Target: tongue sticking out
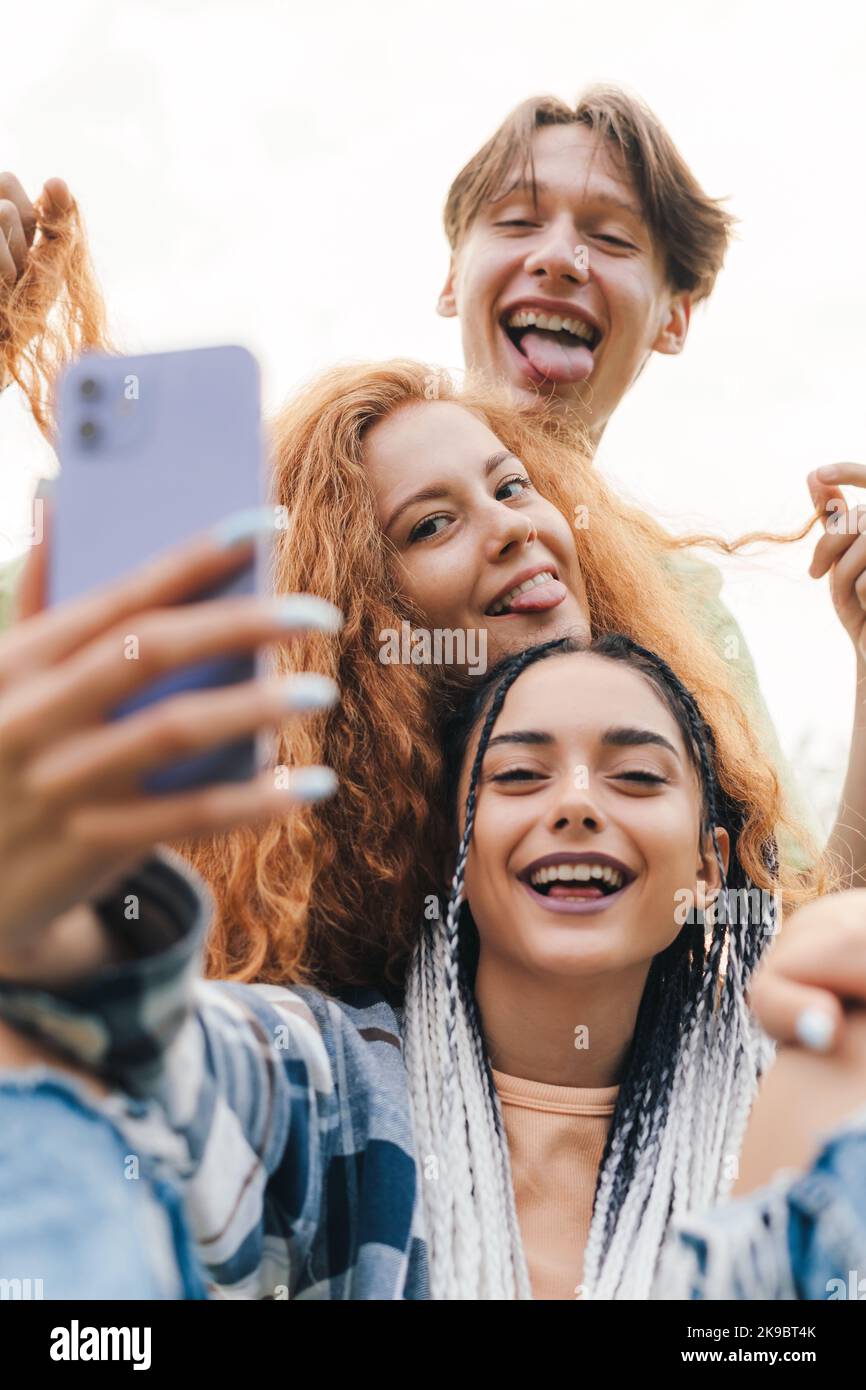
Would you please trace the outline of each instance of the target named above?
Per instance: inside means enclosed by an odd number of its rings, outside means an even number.
[[[602,890],[594,885],[571,883],[551,884],[547,895],[549,898],[566,899],[593,900],[605,896]]]
[[[536,371],[549,380],[556,383],[575,383],[585,380],[593,369],[593,356],[588,346],[575,342],[569,343],[560,332],[533,329],[526,332],[521,339],[520,348]]]
[[[566,597],[567,591],[564,585],[558,580],[551,579],[516,595],[509,602],[507,611],[515,613],[543,611],[559,605]]]

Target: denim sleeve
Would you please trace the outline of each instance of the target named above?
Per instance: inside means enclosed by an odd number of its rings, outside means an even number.
[[[865,1110],[856,1122],[829,1140],[810,1171],[793,1184],[788,1197],[789,1212],[788,1237],[792,1271],[798,1298],[811,1300],[866,1299],[866,1114]]]
[[[826,1138],[817,1157],[806,1174],[783,1173],[763,1189],[744,1197],[731,1199],[699,1217],[690,1216],[675,1223],[662,1256],[652,1296],[661,1299],[724,1300],[805,1300],[866,1299],[866,1108]]]
[[[157,1157],[132,1152],[113,1108],[94,1098],[77,1079],[46,1067],[0,1072],[0,1299],[106,1300],[201,1299],[207,1294],[187,1227],[179,1193]]]

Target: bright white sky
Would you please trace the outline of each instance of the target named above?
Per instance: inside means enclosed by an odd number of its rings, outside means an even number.
[[[450,179],[519,99],[546,91],[571,99],[589,81],[612,80],[636,89],[656,109],[708,191],[725,195],[741,221],[740,236],[710,304],[696,316],[684,356],[654,359],[607,432],[598,463],[628,491],[676,525],[699,525],[730,535],[758,527],[793,530],[810,510],[804,475],[821,461],[866,460],[862,342],[866,315],[863,72],[866,61],[866,10],[835,0],[820,4],[620,0],[616,5],[580,5],[571,0],[320,1],[307,5],[256,0],[84,0],[75,6],[43,0],[4,19],[0,164],[15,171],[33,194],[49,174],[66,177],[84,210],[117,335],[130,352],[239,340],[260,356],[269,408],[317,369],[337,359],[408,355],[459,367],[459,329],[433,312],[447,262],[440,212]],[[803,778],[820,802],[840,768],[853,706],[853,653],[822,584],[807,579],[807,544],[748,563],[725,564],[727,599],[748,637],[784,747],[796,759],[805,734],[812,740]],[[22,548],[34,480],[46,467],[45,446],[9,391],[0,406],[0,555]]]

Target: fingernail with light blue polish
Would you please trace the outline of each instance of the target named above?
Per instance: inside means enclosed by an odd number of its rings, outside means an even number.
[[[298,800],[313,802],[323,800],[334,794],[338,786],[338,779],[332,769],[322,766],[309,766],[292,772],[289,782],[288,792]]]
[[[300,593],[280,596],[276,601],[277,620],[287,628],[310,629],[327,633],[338,633],[343,625],[343,616],[339,609],[328,601],[312,594]]]
[[[822,1053],[827,1051],[831,1045],[834,1029],[833,1019],[826,1013],[814,1007],[806,1007],[798,1016],[795,1026],[795,1034],[800,1043],[812,1051]]]
[[[272,533],[276,530],[275,510],[273,506],[264,506],[245,509],[229,515],[211,529],[210,534],[214,544],[221,549],[230,549],[238,545]]]
[[[339,701],[339,687],[333,679],[322,674],[305,672],[290,676],[283,681],[281,687],[282,702],[287,709],[297,712],[310,712],[332,708]]]

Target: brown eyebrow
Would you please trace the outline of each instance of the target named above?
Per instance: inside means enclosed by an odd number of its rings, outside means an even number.
[[[488,749],[498,748],[499,744],[531,744],[535,746],[542,744],[549,746],[553,741],[553,734],[543,734],[537,730],[517,730],[512,734],[495,734],[488,743]]]
[[[634,727],[623,726],[607,729],[601,739],[602,745],[608,747],[634,747],[650,745],[663,747],[680,760],[679,754],[673,744],[666,738],[655,731]],[[535,746],[551,746],[555,740],[551,734],[541,731],[515,731],[494,736],[489,740],[488,749],[502,744],[515,744]]]
[[[386,535],[401,515],[413,504],[424,501],[434,501],[447,495],[447,490],[440,484],[433,484],[413,494],[398,506],[393,513],[384,528]],[[506,460],[515,457],[509,450],[503,450],[489,456],[485,461],[483,468],[485,479]]]
[[[621,727],[607,730],[602,737],[603,745],[613,747],[632,747],[648,745],[663,747],[675,756],[679,760],[679,754],[673,744],[666,738],[657,732],[646,729],[631,727]]]
[[[491,737],[487,745],[488,749],[504,744],[543,745],[548,746],[553,744],[554,740],[552,735],[539,731],[516,731],[509,733],[505,733]]]
[[[494,207],[509,198],[521,193],[528,193],[533,197],[533,202],[537,204],[538,195],[550,193],[550,186],[537,180],[535,184],[527,180],[522,180],[512,186],[505,192],[490,201],[490,206]],[[624,211],[630,214],[643,224],[645,217],[640,208],[628,200],[619,198],[612,194],[599,192],[590,195],[590,201]]]

